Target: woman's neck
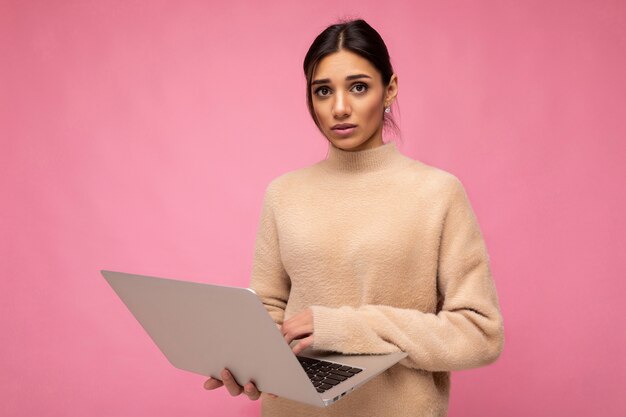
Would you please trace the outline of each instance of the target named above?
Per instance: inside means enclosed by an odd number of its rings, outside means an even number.
[[[349,151],[341,149],[329,144],[328,158],[324,161],[326,168],[333,171],[346,172],[365,172],[376,171],[394,166],[399,163],[403,156],[397,148],[395,142],[388,142],[379,146],[362,150],[357,150]]]

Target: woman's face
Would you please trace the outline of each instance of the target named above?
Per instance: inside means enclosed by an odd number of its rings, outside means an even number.
[[[383,114],[385,105],[390,105],[397,93],[397,75],[393,75],[388,86],[383,87],[380,73],[369,61],[350,51],[341,50],[323,58],[318,64],[312,78],[311,89],[313,108],[322,132],[335,147],[350,151],[369,149],[382,145]],[[351,126],[343,129],[342,125]]]

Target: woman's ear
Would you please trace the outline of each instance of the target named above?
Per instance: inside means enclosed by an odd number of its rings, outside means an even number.
[[[386,105],[391,105],[392,103],[395,99],[397,95],[398,91],[398,79],[397,74],[394,73],[391,77],[389,82],[386,88],[385,94],[385,98],[384,102],[389,104]]]

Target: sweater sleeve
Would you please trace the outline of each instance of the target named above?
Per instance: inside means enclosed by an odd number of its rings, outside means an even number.
[[[278,324],[282,324],[284,317],[284,312],[290,292],[290,279],[284,268],[281,260],[277,228],[273,205],[273,183],[270,183],[265,192],[259,224],[256,237],[250,286],[259,297],[273,320]]]
[[[344,306],[337,308],[313,305],[314,329],[314,349],[336,351],[344,353],[385,353],[401,350],[409,354],[401,363],[407,366],[432,372],[460,370],[482,366],[495,361],[502,351],[504,341],[503,326],[496,289],[491,275],[487,250],[475,215],[463,186],[455,176],[443,222],[439,245],[437,280],[439,303],[436,314],[381,305]]]

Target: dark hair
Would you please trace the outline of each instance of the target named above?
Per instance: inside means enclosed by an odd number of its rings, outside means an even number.
[[[328,27],[318,35],[311,45],[304,59],[303,67],[307,83],[307,105],[309,112],[317,127],[321,130],[319,123],[315,115],[312,99],[311,86],[313,74],[320,61],[326,56],[344,49],[355,53],[368,60],[381,74],[383,87],[387,86],[394,72],[390,60],[387,48],[380,34],[363,19],[355,19],[357,20],[341,21]],[[391,114],[383,112],[383,128],[391,127],[394,132],[398,133],[399,129]],[[397,100],[393,100],[395,106]]]

